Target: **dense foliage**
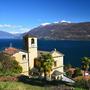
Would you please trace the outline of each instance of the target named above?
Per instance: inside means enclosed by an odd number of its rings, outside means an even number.
[[[72,65],[70,64],[66,64],[64,67],[64,70],[67,72],[71,67],[72,69]]]
[[[80,68],[76,68],[74,71],[73,75],[71,76],[74,78],[78,76],[82,76],[82,73]]]
[[[22,72],[22,68],[19,64],[14,58],[15,57],[11,57],[11,56],[4,53],[0,53],[0,75],[6,75],[4,76],[9,75],[13,75],[18,74]]]
[[[88,70],[90,66],[90,58],[88,57],[84,57],[80,60],[82,60],[82,66],[81,66],[84,71],[88,71]]]
[[[35,65],[38,70],[39,70],[40,74],[43,73],[44,73],[44,77],[46,78],[49,74],[50,76],[50,72],[51,72],[54,61],[52,56],[49,54],[42,54],[38,59],[37,57],[36,61]]]
[[[82,88],[86,90],[90,90],[90,80],[86,81],[88,80],[82,79],[77,81],[76,80],[75,87],[77,87]]]

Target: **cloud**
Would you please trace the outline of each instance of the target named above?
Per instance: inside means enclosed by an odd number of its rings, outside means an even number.
[[[57,24],[58,22],[59,24],[59,21],[55,21],[57,22],[53,22]]]
[[[0,28],[16,28],[23,27],[21,25],[17,25],[7,24],[0,24]]]
[[[17,34],[21,32],[12,31],[8,33]]]
[[[26,26],[18,25],[6,24],[0,24],[0,30],[5,31],[12,33],[22,33],[26,32],[30,30],[30,27]]]
[[[61,23],[65,22],[70,23],[72,22],[70,21],[62,20]]]
[[[30,29],[31,28],[21,27],[23,28],[18,28],[18,30],[14,30],[10,31],[9,32],[13,34],[22,33],[28,32]]]
[[[26,32],[30,30],[30,28],[22,27],[24,28],[20,28],[19,30],[25,32]]]
[[[51,24],[49,23],[43,23],[40,25],[45,26]]]

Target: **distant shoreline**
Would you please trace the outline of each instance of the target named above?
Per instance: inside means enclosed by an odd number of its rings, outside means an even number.
[[[86,39],[39,39],[37,40],[41,40],[52,41],[90,41],[90,40]],[[0,40],[24,40],[21,38],[0,38]]]

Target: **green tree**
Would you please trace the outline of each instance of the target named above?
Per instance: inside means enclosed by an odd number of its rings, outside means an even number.
[[[36,68],[38,68],[41,75],[42,71],[44,74],[45,80],[48,74],[49,75],[50,75],[50,71],[51,72],[54,61],[52,56],[50,55],[52,54],[41,54],[41,56],[37,59],[35,60],[37,61],[36,64]]]
[[[81,79],[76,81],[74,86],[77,87],[82,88],[79,90],[90,90],[90,80]]]
[[[66,74],[67,77],[72,78],[72,72],[71,71],[67,71]]]
[[[71,67],[72,69],[72,65],[70,64],[66,64],[64,67],[65,71],[68,71]]]
[[[9,55],[4,53],[0,53],[0,74],[3,75],[13,75],[18,74],[22,72],[22,68],[19,64],[13,57]]]
[[[5,53],[1,52],[0,55],[0,62],[2,62],[4,60],[11,60],[12,59],[11,56]],[[13,57],[13,59],[14,59],[14,58]]]
[[[88,71],[88,70],[90,66],[90,58],[86,57],[84,57],[80,60],[82,60],[82,66],[81,66],[84,71],[84,75],[85,77],[85,72]]]
[[[82,73],[80,68],[77,68],[74,70],[74,75],[73,73],[72,77],[82,76]]]
[[[45,80],[48,74],[50,75],[50,71],[51,72],[54,61],[51,55],[49,54],[42,54],[41,59],[41,69],[43,69],[44,73]]]

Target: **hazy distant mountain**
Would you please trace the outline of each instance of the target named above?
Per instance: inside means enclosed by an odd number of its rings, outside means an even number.
[[[58,23],[54,22],[56,23],[51,23],[51,24],[49,23],[43,24],[29,31],[28,34],[36,36],[38,39],[43,39],[58,40],[90,40],[90,22],[75,23],[65,22],[56,22]],[[27,33],[17,34],[12,34],[7,32],[1,31],[0,32],[0,39],[22,39],[22,37]]]
[[[0,39],[14,39],[16,37],[12,34],[4,31],[0,31]]]
[[[17,33],[13,34],[14,38],[17,39],[22,39],[24,35],[23,34],[25,33]]]
[[[48,24],[44,25],[46,24],[40,25],[40,26],[33,29],[28,32],[28,34],[34,35],[35,36],[40,39],[46,39],[61,40],[90,40],[90,22],[75,23],[61,22],[56,23]]]

